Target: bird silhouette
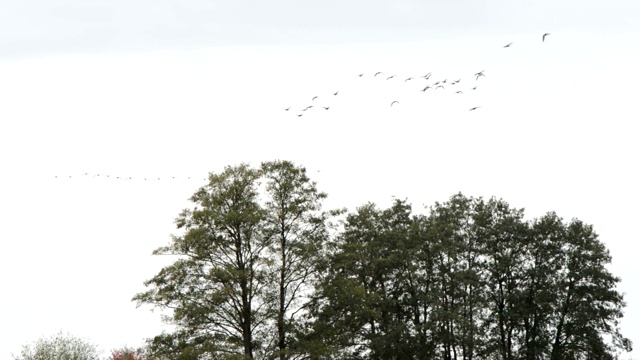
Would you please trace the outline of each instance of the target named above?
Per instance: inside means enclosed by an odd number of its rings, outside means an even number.
[[[397,101],[392,101],[391,105],[389,106],[393,106],[395,104],[393,103],[398,103],[399,105],[399,102]]]
[[[334,96],[338,95],[339,91],[335,91],[337,92],[333,93]]]
[[[423,79],[424,77],[427,81],[431,76],[431,74],[429,71],[429,73],[423,76]]]
[[[514,43],[509,43],[504,46],[502,47],[506,48],[511,47],[511,45]]]
[[[427,92],[425,91],[431,88],[430,86],[429,86],[427,86],[420,91],[425,92]]]
[[[405,83],[406,82],[413,79],[413,77],[408,77],[410,78],[405,79]]]
[[[456,94],[461,94],[464,92],[461,91],[457,91]]]
[[[290,107],[286,108],[283,110],[288,111],[292,108]]]
[[[374,77],[380,74],[384,74],[381,72],[376,72],[374,75]]]
[[[301,117],[303,116],[303,114],[299,114],[296,116]]]
[[[387,80],[391,79],[395,77],[395,75],[391,75],[393,76],[389,76],[386,80]]]
[[[476,90],[477,86],[476,86],[471,89],[472,90]]]
[[[544,43],[546,36],[550,35],[550,33],[545,33],[544,35],[543,33],[542,40]]]
[[[444,90],[444,86],[442,85],[438,85],[435,89],[437,90],[439,88],[443,88]]]
[[[318,96],[314,96],[312,99],[312,101],[316,99],[317,97],[318,99]]]
[[[322,107],[326,110],[329,110],[330,107]]]
[[[480,107],[474,107],[470,109],[468,110],[471,111],[478,109]]]
[[[475,74],[476,78],[477,81],[479,77],[484,76],[486,76],[482,73],[486,70],[482,70],[484,71],[481,71]]]
[[[357,76],[361,77],[365,74],[362,74],[364,73],[360,74]]]

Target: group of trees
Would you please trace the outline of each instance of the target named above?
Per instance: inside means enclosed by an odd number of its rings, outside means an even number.
[[[502,200],[467,197],[457,193],[446,202],[432,205],[426,215],[414,214],[408,201],[396,200],[389,209],[379,209],[373,204],[365,204],[339,222],[341,230],[332,232],[344,211],[323,211],[322,202],[326,197],[307,176],[305,169],[287,161],[272,161],[255,168],[242,164],[211,175],[208,183],[192,195],[193,208],[183,210],[175,221],[182,234],[174,236],[170,244],[153,252],[159,255],[175,255],[177,260],[145,283],[147,290],[134,296],[134,302],[167,309],[176,330],[148,340],[150,353],[180,359],[613,359],[619,350],[631,351],[631,342],[620,334],[618,324],[625,303],[615,288],[619,280],[605,268],[612,259],[591,226],[577,220],[566,223],[553,212],[532,221],[523,221],[523,210],[514,209]]]
[[[615,289],[618,280],[605,269],[611,258],[591,227],[578,220],[566,224],[553,212],[531,222],[523,222],[523,210],[511,209],[505,201],[476,199],[457,194],[444,204],[435,203],[428,215],[412,215],[410,206],[404,201],[396,201],[390,209],[379,210],[372,204],[367,204],[348,216],[335,250],[327,257],[322,283],[316,289],[315,306],[311,307],[312,331],[308,334],[326,354],[336,354],[344,358],[396,359],[613,359],[617,348],[630,351],[631,343],[620,334],[617,325],[624,305],[622,297]]]

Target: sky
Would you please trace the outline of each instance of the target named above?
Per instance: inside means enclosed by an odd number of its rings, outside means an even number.
[[[3,239],[0,254],[0,359],[18,353],[22,345],[61,331],[88,339],[105,352],[124,345],[136,347],[168,327],[162,324],[159,311],[130,301],[170,259],[150,255],[153,250],[168,243],[177,232],[173,221],[210,172],[218,172],[228,165],[284,159],[306,167],[320,189],[328,193],[325,209],[345,207],[352,211],[369,201],[387,207],[394,198],[408,199],[417,214],[459,192],[471,197],[500,197],[532,219],[554,210],[567,221],[575,217],[592,225],[614,258],[609,270],[622,279],[619,288],[627,303],[621,331],[640,347],[640,291],[637,272],[638,167],[640,111],[637,107],[640,54],[640,1],[407,1],[264,1],[105,1],[92,0],[0,1],[0,231]],[[639,357],[638,349],[624,358]]]

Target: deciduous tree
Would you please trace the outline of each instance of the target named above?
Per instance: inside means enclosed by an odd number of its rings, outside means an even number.
[[[183,235],[173,237],[171,244],[153,251],[155,255],[175,255],[180,257],[173,264],[164,268],[144,284],[151,289],[133,297],[140,304],[148,304],[172,310],[172,321],[177,327],[177,332],[156,337],[151,343],[154,353],[162,353],[183,358],[213,358],[242,356],[253,359],[256,348],[260,348],[260,339],[256,338],[257,329],[265,324],[267,309],[263,297],[267,283],[265,250],[268,245],[262,230],[265,213],[258,201],[257,182],[261,175],[260,171],[243,164],[235,167],[227,167],[221,174],[210,174],[209,183],[198,190],[191,198],[196,207],[183,211],[176,220],[177,228],[186,230]]]

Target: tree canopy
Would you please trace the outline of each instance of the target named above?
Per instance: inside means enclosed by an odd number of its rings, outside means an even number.
[[[616,287],[620,280],[606,269],[612,258],[592,227],[575,218],[567,222],[552,212],[525,222],[523,209],[511,208],[504,200],[469,197],[459,194],[427,208],[424,214],[414,214],[408,200],[396,200],[385,210],[370,202],[345,215],[340,232],[332,236],[329,230],[342,211],[324,211],[321,204],[326,197],[308,177],[304,168],[287,161],[272,161],[255,168],[242,164],[211,175],[208,183],[192,195],[193,208],[182,210],[175,223],[184,233],[172,237],[171,243],[153,253],[175,255],[177,260],[145,283],[149,290],[133,297],[139,303],[169,309],[176,332],[160,334],[148,342],[152,353],[178,359],[303,359],[340,358],[363,359],[614,359],[618,351],[631,351],[631,342],[620,333],[619,324],[625,304]]]

